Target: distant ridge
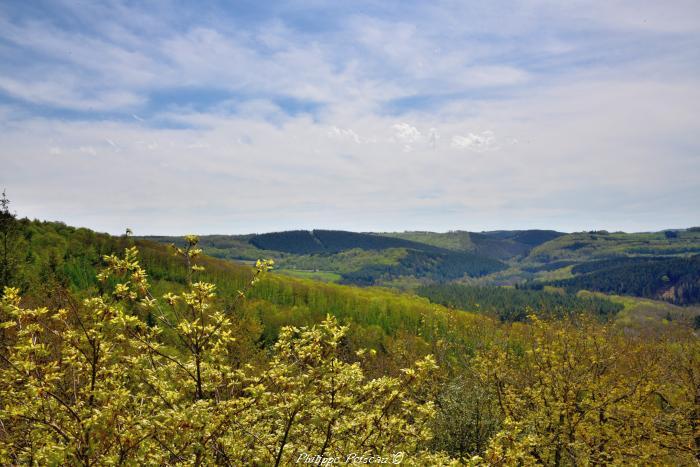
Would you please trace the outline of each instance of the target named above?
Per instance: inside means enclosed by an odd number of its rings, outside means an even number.
[[[275,232],[256,235],[249,239],[250,243],[260,249],[280,251],[295,254],[337,253],[348,250],[358,248],[366,250],[382,250],[392,248],[406,248],[418,251],[437,253],[448,253],[448,250],[422,243],[374,234],[332,230],[294,230],[296,231]]]
[[[529,230],[520,230],[506,231],[502,230],[496,231],[489,231],[481,232],[482,235],[510,240],[534,247],[564,235],[567,235],[565,233],[552,230],[547,230],[531,229]]]

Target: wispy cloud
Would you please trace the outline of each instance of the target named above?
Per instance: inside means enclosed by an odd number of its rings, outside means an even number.
[[[126,223],[140,233],[202,231],[239,232],[299,227],[338,227],[365,230],[523,227],[588,228],[648,228],[700,224],[695,200],[700,199],[700,121],[696,103],[700,98],[700,8],[696,2],[607,2],[593,9],[585,2],[403,2],[399,5],[370,2],[301,5],[293,1],[251,6],[243,3],[207,5],[135,4],[115,0],[105,3],[0,4],[0,130],[3,136],[1,184],[13,194],[20,213],[120,232]]]

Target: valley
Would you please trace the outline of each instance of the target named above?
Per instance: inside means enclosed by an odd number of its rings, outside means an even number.
[[[690,228],[647,233],[631,233],[598,231],[569,233],[539,230],[478,232],[454,231],[443,233],[426,232],[362,233],[316,230],[230,236],[201,236],[202,248],[211,256],[238,261],[248,261],[258,257],[275,258],[280,273],[346,284],[387,287],[407,291],[431,284],[454,283],[470,286],[511,286],[523,289],[540,290],[545,287],[554,287],[573,294],[587,290],[663,301],[678,305],[700,304],[700,228]],[[161,243],[177,243],[179,239],[171,237],[143,237]]]

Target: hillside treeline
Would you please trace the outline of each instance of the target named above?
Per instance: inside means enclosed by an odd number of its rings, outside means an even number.
[[[564,288],[570,291],[589,290],[622,295],[628,295],[665,300],[680,305],[700,303],[700,254],[690,257],[653,258],[626,258],[598,261],[575,266],[571,271],[579,274],[572,278],[550,282],[555,286]]]
[[[0,460],[3,464],[96,465],[128,464],[285,465],[306,458],[388,457],[401,454],[404,463],[419,465],[584,465],[696,465],[700,457],[700,346],[696,336],[673,324],[661,331],[626,330],[591,317],[589,312],[563,319],[539,319],[532,315],[524,322],[502,323],[489,317],[432,304],[426,299],[382,290],[317,283],[275,275],[265,261],[252,268],[203,256],[192,236],[175,248],[48,223],[13,220],[6,232],[8,249],[0,251],[7,279],[0,310]]]
[[[381,250],[391,248],[409,248],[421,251],[440,252],[446,252],[442,249],[421,243],[395,238],[372,234],[367,234],[344,231],[322,230],[307,231],[303,230],[260,234],[250,238],[250,243],[263,250],[273,250],[296,254],[335,253],[350,249],[359,248],[367,250]]]
[[[502,321],[526,321],[529,315],[535,314],[543,318],[560,319],[585,314],[598,317],[603,319],[612,317],[618,312],[622,310],[623,306],[606,299],[597,297],[579,297],[572,294],[491,286],[471,286],[459,284],[434,284],[419,287],[416,292],[435,303],[453,308],[468,310],[497,317]]]
[[[465,276],[478,277],[486,275],[506,269],[506,265],[500,261],[467,253],[458,252],[440,253],[433,253],[413,250],[409,251],[394,264],[374,264],[363,267],[358,270],[343,274],[343,283],[362,285],[372,285],[381,281],[390,281],[405,276],[410,276],[420,279],[427,279],[431,281],[443,282],[458,279]]]

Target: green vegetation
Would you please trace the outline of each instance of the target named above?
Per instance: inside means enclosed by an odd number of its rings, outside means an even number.
[[[388,267],[396,265],[409,253],[405,248],[393,248],[376,251],[377,250],[364,250],[359,248],[355,248],[334,254],[297,255],[284,258],[277,260],[278,267],[288,269],[319,270],[332,271],[341,275],[345,275],[371,266]]]
[[[513,231],[497,231],[485,232],[482,234],[498,238],[510,240],[515,242],[525,244],[533,247],[565,235],[564,233],[551,230],[535,230]]]
[[[397,283],[397,279],[404,276],[426,281],[447,281],[460,278],[466,275],[477,277],[504,269],[505,265],[497,260],[466,252],[453,251],[422,243],[373,234],[360,234],[349,232],[316,230],[312,231],[295,231],[236,237],[210,236],[204,237],[202,248],[207,254],[224,259],[247,260],[262,256],[274,258],[284,270],[325,271],[343,276],[340,282],[361,285],[380,285]],[[143,237],[147,239],[169,244],[179,241],[171,237]],[[265,248],[276,248],[277,250],[250,250],[255,245]]]
[[[700,302],[700,254],[689,258],[627,258],[620,260],[609,260],[573,267],[572,272],[579,270],[592,271],[572,278],[550,282],[553,285],[565,288],[570,291],[590,290],[622,295],[631,295],[650,298],[663,299],[676,304],[685,305]]]
[[[366,250],[381,250],[391,248],[408,248],[421,251],[439,252],[441,250],[426,244],[387,237],[379,235],[358,233],[342,231],[315,230],[313,231],[291,231],[256,235],[250,238],[250,243],[261,249],[274,250],[296,254],[335,253],[351,249],[360,248]]]
[[[619,309],[632,314],[630,307],[599,296],[573,296],[548,288],[542,291],[429,284],[421,290],[446,297],[445,304],[473,309],[476,313],[434,304],[426,298],[375,287],[361,288],[269,273],[267,261],[250,265],[204,256],[193,235],[177,242],[177,249],[147,240],[112,236],[62,225],[11,218],[18,237],[12,252],[20,260],[0,306],[0,461],[4,464],[107,464],[288,465],[303,455],[344,456],[351,451],[371,456],[402,451],[407,465],[576,465],[590,463],[621,465],[696,465],[700,457],[700,392],[700,343],[685,323],[673,316],[661,327],[636,326],[630,333],[625,319],[605,320]],[[390,269],[417,255],[405,268],[432,271],[422,261],[435,260],[436,253],[402,248],[381,250]],[[398,273],[392,280],[404,284],[415,276]]]
[[[599,292],[579,291],[576,296],[587,298],[594,297],[606,299],[622,306],[622,310],[614,318],[620,326],[643,329],[652,326],[665,326],[671,323],[679,323],[685,326],[694,327],[695,320],[700,314],[700,307],[694,306],[678,306],[666,302],[630,296],[608,295]]]
[[[217,308],[214,283],[192,282],[192,274],[204,269],[193,261],[199,254],[196,236],[187,236],[188,245],[176,251],[185,260],[187,285],[184,292],[163,294],[161,302],[152,295],[146,272],[140,267],[137,248],[128,248],[123,259],[113,255],[105,258],[108,266],[97,279],[115,284],[107,292],[66,309],[22,308],[18,289],[6,287],[0,306],[3,340],[0,391],[4,406],[0,411],[0,460],[4,463],[104,465],[109,464],[279,465],[293,463],[301,454],[321,452],[320,456],[344,456],[352,450],[377,446],[410,454],[417,463],[443,463],[447,456],[426,450],[432,434],[427,424],[436,414],[429,383],[438,367],[431,356],[404,370],[401,377],[365,378],[361,364],[341,361],[342,341],[348,329],[329,316],[319,325],[305,328],[283,327],[269,363],[252,373],[249,361],[243,370],[236,363],[238,357],[232,309]],[[269,265],[262,261],[249,284],[253,287]],[[140,319],[144,311],[157,316],[158,325]]]
[[[475,246],[471,239],[471,232],[461,231],[452,231],[445,233],[439,233],[423,231],[411,231],[409,232],[386,232],[379,234],[384,236],[402,239],[434,246],[439,248],[457,251],[474,251]]]
[[[14,281],[19,271],[21,260],[20,256],[21,252],[18,224],[13,213],[10,210],[10,201],[7,197],[4,190],[0,199],[0,290]]]
[[[317,280],[325,282],[339,282],[342,278],[342,276],[336,273],[327,271],[320,271],[316,270],[312,271],[303,270],[285,269],[278,269],[277,271],[278,273],[300,278]]]
[[[259,338],[262,343],[272,343],[284,324],[304,325],[320,322],[329,311],[345,323],[353,322],[356,327],[351,339],[358,339],[353,345],[379,349],[390,344],[393,338],[402,332],[435,337],[446,334],[453,321],[465,323],[476,318],[431,305],[427,300],[387,290],[349,287],[290,277],[282,274],[270,274],[250,292],[242,310],[246,316],[263,326]],[[172,255],[168,246],[145,240],[111,236],[66,226],[62,223],[18,221],[27,249],[23,273],[13,284],[19,287],[26,300],[33,302],[58,299],[54,291],[57,286],[81,296],[100,291],[102,286],[96,277],[102,265],[102,256],[118,253],[131,245],[139,248],[141,262],[149,273],[151,286],[157,294],[179,291],[187,284],[187,270]],[[201,279],[215,284],[222,301],[234,300],[249,278],[252,268],[244,264],[203,256],[198,260],[205,269],[200,275]],[[366,327],[367,333],[361,332]]]
[[[458,231],[444,233],[422,232],[384,233],[383,235],[419,242],[450,250],[468,252],[493,259],[506,260],[525,254],[531,249],[531,245],[506,236],[492,235],[488,233],[478,233]],[[519,231],[512,231],[513,235]]]
[[[700,232],[692,229],[630,234],[618,232],[595,231],[566,234],[549,230],[497,231],[479,233],[455,231],[445,233],[413,232],[370,234],[322,230],[285,232],[257,235],[226,236],[218,235],[202,237],[202,248],[209,255],[224,259],[250,261],[260,257],[275,258],[280,269],[292,271],[290,275],[364,286],[377,285],[407,290],[427,284],[455,282],[470,285],[523,285],[536,288],[549,284],[566,288],[570,293],[586,289],[652,298],[685,305],[698,303],[698,281],[693,273],[686,270],[695,266],[686,262],[687,258],[700,251]],[[147,237],[162,243],[177,243],[182,241],[172,237]],[[255,245],[272,249],[259,249]]]
[[[602,259],[638,255],[682,255],[700,251],[700,232],[687,231],[678,231],[677,237],[669,238],[662,232],[652,233],[630,233],[585,232],[568,234],[554,239],[536,247],[529,253],[528,260],[535,262],[545,263],[563,260],[575,260],[581,262],[589,261],[593,259]]]
[[[609,318],[623,309],[623,305],[615,303],[602,297],[594,296],[583,297],[554,291],[539,291],[500,287],[489,287],[469,286],[457,284],[444,284],[423,286],[417,289],[417,293],[431,300],[431,302],[450,307],[482,313],[499,318],[502,321],[523,321],[533,314],[546,318],[561,318],[583,314],[588,314],[604,318]]]
[[[273,258],[277,259],[285,256],[282,252],[267,250],[261,250],[250,243],[251,235],[243,235],[239,236],[227,235],[205,235],[200,237],[200,246],[206,254],[213,257],[222,259],[254,261],[260,257]],[[183,247],[184,243],[181,237],[159,236],[147,236],[139,238],[165,244],[173,244]]]
[[[373,264],[344,275],[344,282],[362,285],[371,285],[385,281],[390,281],[403,276],[412,276],[419,279],[424,278],[431,281],[448,281],[458,279],[466,276],[477,277],[487,275],[505,269],[505,264],[493,259],[482,257],[468,253],[432,253],[410,250],[399,260],[398,264],[389,266]]]

